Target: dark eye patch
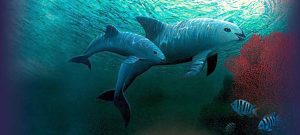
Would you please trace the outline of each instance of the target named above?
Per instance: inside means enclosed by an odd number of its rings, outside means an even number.
[[[224,31],[227,32],[231,32],[231,29],[229,28],[224,28]]]
[[[155,54],[157,54],[157,52],[155,51],[152,52]]]

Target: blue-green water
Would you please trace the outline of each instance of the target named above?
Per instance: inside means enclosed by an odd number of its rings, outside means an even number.
[[[188,64],[154,67],[138,78],[128,90],[126,95],[131,105],[132,111],[132,121],[127,129],[123,127],[123,121],[117,109],[110,103],[97,101],[96,97],[103,91],[114,87],[119,66],[123,58],[110,53],[100,53],[90,59],[94,67],[90,72],[85,66],[66,62],[70,58],[84,51],[90,41],[103,32],[106,25],[111,24],[123,31],[129,31],[144,35],[143,28],[135,21],[135,16],[141,15],[155,18],[166,23],[174,23],[192,18],[205,17],[231,21],[240,26],[244,31],[248,38],[255,33],[266,35],[276,31],[286,32],[287,28],[288,2],[283,0],[176,0],[56,0],[24,0],[11,2],[18,10],[16,19],[14,20],[15,32],[18,37],[14,47],[17,53],[17,74],[16,79],[22,98],[21,102],[23,106],[22,114],[24,123],[20,130],[26,134],[31,135],[81,135],[85,134],[118,135],[128,134],[133,135],[172,134],[214,134],[214,131],[209,131],[203,127],[202,123],[197,119],[203,105],[209,103],[223,86],[222,82],[225,75],[229,74],[224,66],[223,62],[227,57],[238,53],[242,44],[233,44],[221,50],[221,58],[216,70],[211,76],[207,77],[203,74],[192,78],[185,78],[184,74],[187,70]]]

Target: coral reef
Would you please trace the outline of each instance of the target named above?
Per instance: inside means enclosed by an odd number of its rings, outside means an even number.
[[[258,35],[254,35],[242,48],[239,56],[233,57],[226,62],[226,66],[227,66],[230,72],[232,72],[234,81],[233,86],[233,91],[232,91],[236,98],[245,99],[257,105],[261,108],[267,108],[271,109],[279,106],[281,99],[281,95],[286,83],[284,82],[288,71],[287,67],[289,59],[288,60],[289,52],[289,44],[290,40],[287,35],[280,33],[274,33],[270,35],[265,37],[264,38]]]

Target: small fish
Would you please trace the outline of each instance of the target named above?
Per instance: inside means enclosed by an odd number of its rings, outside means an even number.
[[[261,119],[258,125],[258,129],[262,131],[271,132],[274,127],[278,126],[279,122],[279,118],[277,114],[277,113],[274,112],[270,114],[263,117],[262,120]]]
[[[236,124],[232,122],[230,123],[228,123],[225,128],[224,131],[226,135],[230,135],[234,133],[236,126]]]
[[[257,110],[256,106],[247,101],[242,99],[238,99],[238,100],[233,101],[231,104],[232,109],[239,115],[242,116],[246,116],[250,117],[257,116],[257,112],[256,112]]]

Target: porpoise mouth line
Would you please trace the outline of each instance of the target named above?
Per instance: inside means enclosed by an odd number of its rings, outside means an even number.
[[[240,40],[244,40],[246,36],[245,36],[244,32],[240,33],[235,33],[239,39]]]
[[[140,59],[141,61],[150,62],[154,62],[149,59]],[[165,59],[161,59],[160,63],[161,62],[165,62],[167,60]]]

